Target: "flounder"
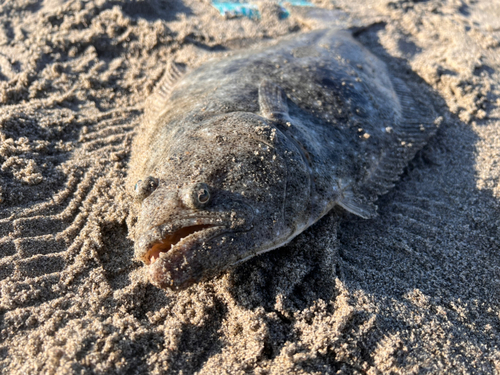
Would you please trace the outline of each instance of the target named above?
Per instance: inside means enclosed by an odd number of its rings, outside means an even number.
[[[136,198],[137,220],[131,227],[135,242],[135,255],[148,266],[152,282],[163,288],[183,289],[200,280],[215,276],[233,265],[286,244],[337,206],[363,218],[372,218],[376,213],[375,200],[391,188],[409,161],[435,131],[434,112],[431,104],[411,91],[403,81],[390,74],[385,64],[366,49],[347,32],[335,30],[320,30],[286,38],[270,46],[238,53],[218,61],[212,61],[187,73],[177,64],[171,63],[150,104],[149,120],[143,122],[134,141],[128,179]]]

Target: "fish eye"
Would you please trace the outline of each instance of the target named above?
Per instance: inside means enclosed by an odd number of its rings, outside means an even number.
[[[208,190],[205,188],[199,188],[196,193],[197,194],[197,198],[199,203],[203,204],[207,203],[210,198],[210,194]]]
[[[194,209],[204,208],[210,201],[210,190],[207,184],[203,183],[196,183],[195,185],[190,187],[184,196],[183,200],[186,205]]]
[[[158,179],[155,178],[149,175],[146,179],[142,180],[138,180],[134,187],[134,193],[135,199],[141,201],[148,197],[157,187],[158,185]]]

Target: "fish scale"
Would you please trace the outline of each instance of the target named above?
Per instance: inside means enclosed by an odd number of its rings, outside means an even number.
[[[131,221],[130,229],[135,241],[135,255],[149,266],[151,281],[162,288],[183,289],[200,280],[213,277],[237,263],[284,245],[335,207],[340,207],[365,219],[376,216],[375,200],[391,188],[408,162],[435,132],[437,127],[432,104],[425,98],[416,98],[405,82],[389,72],[386,65],[343,30],[319,30],[286,38],[259,49],[236,53],[224,59],[211,61],[191,71],[172,62],[168,64],[165,75],[149,102],[147,114],[134,141],[128,179],[136,197],[133,211],[138,221]],[[187,218],[199,217],[196,223],[185,224]]]

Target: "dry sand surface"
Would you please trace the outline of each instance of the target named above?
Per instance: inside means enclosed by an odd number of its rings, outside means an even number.
[[[423,95],[431,95],[442,120],[437,136],[417,155],[393,190],[379,200],[379,217],[364,221],[342,212],[333,212],[296,239],[291,245],[259,257],[206,282],[179,293],[157,289],[148,282],[141,262],[135,261],[126,223],[131,201],[124,187],[131,142],[148,98],[170,59],[192,67],[213,56],[248,46],[259,40],[320,27],[316,21],[296,15],[281,21],[272,5],[264,3],[262,20],[222,19],[206,0],[87,0],[8,0],[0,5],[0,367],[3,374],[240,374],[347,374],[500,373],[500,2],[494,1],[457,0],[412,2],[408,0],[352,1],[316,1],[319,7],[344,10],[343,25],[354,30],[356,38],[391,67],[407,74],[407,81]]]

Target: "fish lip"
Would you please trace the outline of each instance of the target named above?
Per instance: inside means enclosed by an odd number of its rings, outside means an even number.
[[[219,228],[217,235],[221,234],[227,231],[231,231],[231,225],[228,220],[219,216],[206,216],[204,217],[197,216],[193,217],[187,217],[180,219],[171,220],[175,223],[168,222],[153,228],[142,235],[136,243],[135,250],[135,257],[139,259],[147,265],[151,264],[148,254],[154,245],[158,244],[165,240],[169,236],[184,228],[199,226],[208,226],[190,234],[181,240],[172,245],[170,251],[186,238],[196,235],[205,234],[207,230],[211,231],[216,228]],[[202,239],[207,240],[213,238],[213,236],[210,236]]]

